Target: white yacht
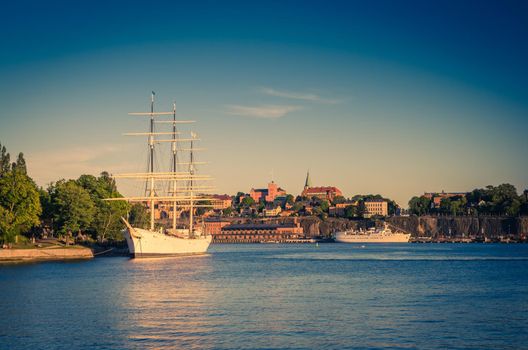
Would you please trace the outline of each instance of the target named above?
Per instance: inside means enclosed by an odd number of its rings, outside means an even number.
[[[352,230],[335,233],[335,241],[342,243],[405,243],[409,242],[411,235],[407,233],[401,232],[393,232],[386,223],[383,228],[371,228],[365,231],[361,230]]]

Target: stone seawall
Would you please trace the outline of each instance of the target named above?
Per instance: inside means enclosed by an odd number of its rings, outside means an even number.
[[[86,259],[90,259],[94,257],[93,253],[89,248],[81,247],[71,247],[67,248],[48,248],[14,249],[0,249],[0,262],[36,261],[43,260],[63,260]]]
[[[424,216],[420,217],[412,216],[387,218],[387,222],[397,228],[410,233],[413,238],[426,237],[433,239],[444,238],[464,238],[473,237],[493,239],[508,238],[516,240],[528,240],[528,217],[478,217]],[[297,221],[303,229],[307,238],[329,238],[336,232],[353,229],[361,229],[365,230],[370,227],[383,225],[383,221],[365,220],[353,220],[329,217],[323,220],[318,217],[312,216],[308,217],[267,218],[266,223],[287,224]],[[258,223],[263,219],[239,218],[233,218],[232,223]]]
[[[502,237],[519,238],[523,238],[528,236],[528,217],[520,217],[516,218],[506,217],[487,217],[483,216],[479,217],[427,216],[417,217],[413,216],[407,217],[391,217],[387,221],[396,227],[411,233],[412,237],[429,237],[434,239],[442,237],[484,237],[493,239]]]

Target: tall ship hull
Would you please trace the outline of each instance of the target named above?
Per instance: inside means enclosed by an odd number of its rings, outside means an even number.
[[[176,106],[174,102],[172,112],[154,112],[154,91],[151,97],[150,112],[134,112],[129,115],[149,117],[149,127],[147,132],[138,132],[126,133],[127,136],[138,136],[147,138],[148,156],[147,172],[139,173],[129,173],[112,175],[116,178],[145,181],[144,195],[127,197],[107,198],[106,201],[124,201],[146,203],[150,212],[150,228],[146,229],[134,227],[124,218],[125,227],[124,234],[131,256],[136,258],[141,257],[167,256],[197,254],[202,254],[206,252],[212,240],[212,236],[205,236],[195,221],[195,209],[213,207],[211,203],[213,198],[206,193],[212,191],[213,187],[202,183],[213,179],[209,176],[198,174],[196,166],[205,162],[196,162],[194,152],[202,149],[194,148],[194,144],[200,140],[194,132],[190,131],[190,137],[180,137],[181,132],[177,129],[176,125],[194,123],[193,120],[176,120]],[[163,170],[159,168],[161,163],[156,164],[154,148],[161,144],[170,145],[170,169]],[[172,215],[172,226],[169,230],[167,222],[155,224],[155,212],[160,204],[169,208]],[[187,213],[188,224],[178,223],[180,216],[183,211]],[[171,126],[169,130],[159,131],[154,128],[158,124]],[[172,115],[172,119],[161,120],[157,117]],[[182,156],[187,159],[179,161]]]
[[[156,257],[182,255],[205,254],[212,240],[212,236],[199,236],[194,238],[184,237],[179,237],[157,231],[152,231],[138,228],[134,228],[128,225],[124,232],[130,254],[133,258],[150,257]]]
[[[341,243],[408,243],[410,239],[410,234],[400,233],[394,233],[390,235],[374,234],[357,234],[344,232],[340,232],[335,234],[335,241]]]

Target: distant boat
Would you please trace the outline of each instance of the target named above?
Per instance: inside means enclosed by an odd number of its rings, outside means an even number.
[[[335,238],[336,242],[345,243],[405,243],[409,242],[411,235],[407,233],[401,232],[393,232],[386,223],[382,229],[378,228],[371,228],[365,231],[361,230],[352,230],[335,233]]]
[[[202,181],[211,180],[209,176],[196,174],[196,162],[194,158],[194,152],[199,149],[194,148],[195,142],[199,141],[194,132],[190,132],[190,138],[179,138],[180,133],[175,126],[179,124],[195,123],[193,121],[176,119],[176,107],[174,103],[172,112],[154,112],[154,91],[151,98],[150,112],[128,113],[133,115],[150,117],[149,132],[128,133],[124,135],[135,136],[147,136],[149,153],[148,164],[148,172],[114,175],[113,178],[140,179],[145,179],[145,191],[144,196],[106,199],[111,201],[116,200],[124,200],[132,202],[144,202],[149,203],[150,213],[150,229],[145,229],[132,226],[126,219],[122,219],[126,226],[124,233],[131,256],[136,258],[141,257],[164,256],[187,254],[198,254],[206,252],[212,240],[212,236],[204,234],[202,227],[194,224],[194,211],[196,207],[212,207],[206,202],[211,202],[213,198],[203,193],[211,190],[210,186],[197,185]],[[166,143],[171,145],[171,171],[162,172],[154,170],[154,149],[156,145]],[[161,202],[168,203],[171,207],[173,215],[172,222],[172,229],[165,230],[161,227],[155,229],[154,212],[157,203]],[[189,211],[188,228],[177,228],[177,218],[182,211]],[[171,131],[155,131],[155,124],[167,124],[172,126]],[[184,163],[178,162],[178,156],[184,152],[189,152],[189,161]],[[157,116],[172,115],[172,120],[156,120]],[[178,145],[185,142],[190,146],[183,148]],[[163,135],[170,135],[168,139],[157,138]],[[179,169],[181,165],[185,166],[183,170]],[[162,194],[163,188],[166,193]]]

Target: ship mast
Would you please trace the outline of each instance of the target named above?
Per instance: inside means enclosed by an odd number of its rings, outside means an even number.
[[[194,132],[191,132],[190,151],[189,169],[190,179],[190,183],[189,190],[190,188],[189,199],[190,197],[189,203],[190,207],[189,216],[189,233],[192,237],[193,233],[193,209],[194,211],[193,204],[193,187],[194,165],[193,142],[196,136]]]
[[[172,140],[173,140],[172,145],[172,170],[175,174],[177,171],[177,148],[176,135],[177,131],[176,124],[176,103],[173,103],[173,124],[172,133],[173,131]],[[176,199],[173,202],[173,215],[172,226],[173,232],[176,232],[177,220],[177,203]],[[172,195],[176,198],[176,193],[177,183],[176,179],[173,179],[172,184]]]
[[[143,173],[112,174],[113,179],[140,179],[145,181],[145,194],[141,196],[106,198],[105,201],[148,202],[150,207],[150,231],[154,231],[155,225],[155,203],[160,202],[171,203],[173,212],[172,228],[175,233],[177,225],[177,208],[189,208],[189,236],[194,236],[194,209],[198,207],[212,207],[212,205],[201,203],[195,204],[196,201],[211,201],[211,198],[203,193],[212,191],[213,187],[205,185],[197,185],[201,182],[213,180],[209,175],[196,175],[196,164],[205,164],[205,162],[195,162],[194,152],[204,150],[193,146],[196,141],[201,141],[193,131],[190,138],[179,138],[177,124],[185,124],[194,123],[194,120],[176,120],[176,103],[173,103],[173,109],[169,112],[154,112],[155,92],[151,94],[150,112],[130,112],[129,115],[138,116],[145,116],[150,118],[148,132],[128,132],[123,135],[130,136],[148,136],[149,151],[147,172]],[[154,167],[155,159],[154,148],[156,143],[170,143],[172,152],[171,159],[171,169],[167,172],[155,172]],[[168,181],[168,195],[156,194],[156,183]],[[154,123],[172,124],[172,132],[155,132]],[[177,155],[180,151],[190,152],[189,162],[178,162]],[[167,116],[172,115],[172,120],[156,120],[156,116]],[[190,148],[179,147],[178,142],[190,142]],[[178,172],[178,165],[188,165],[187,171]],[[167,140],[160,137],[164,135],[171,135]],[[185,182],[188,186],[186,189]]]
[[[156,92],[152,91],[151,98],[151,104],[150,127],[150,132],[149,139],[150,153],[149,162],[150,164],[149,171],[151,175],[150,180],[150,228],[152,232],[154,229],[154,210],[155,212],[154,203],[154,193],[155,195],[154,186],[154,179],[153,175],[154,171],[154,135],[153,137],[154,129],[154,98]]]

